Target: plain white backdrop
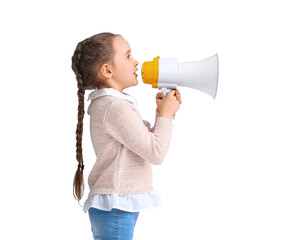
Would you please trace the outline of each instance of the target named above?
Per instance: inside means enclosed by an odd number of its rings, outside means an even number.
[[[179,87],[183,102],[176,116],[170,148],[163,165],[154,167],[154,187],[162,196],[162,207],[140,213],[135,231],[135,240],[185,239],[190,240],[225,240],[288,239],[288,164],[287,135],[288,72],[287,67],[288,45],[287,26],[288,18],[286,1],[258,1],[254,0],[230,1],[226,0],[216,1],[203,0],[199,1],[95,1],[27,1],[0,2],[1,44],[0,64],[1,68],[1,172],[0,176],[1,190],[0,210],[1,222],[0,239],[92,239],[89,219],[73,197],[72,190],[73,177],[77,167],[75,155],[75,134],[78,102],[75,76],[71,68],[71,57],[78,42],[94,34],[105,31],[121,34],[130,44],[134,58],[139,61],[139,74],[143,62],[158,56],[165,58],[177,58],[181,61],[197,61],[218,53],[220,66],[218,93],[216,100],[196,90]],[[153,124],[156,105],[155,96],[159,90],[143,84],[140,73],[137,86],[124,91],[136,97],[142,118]],[[85,115],[83,133],[85,193],[82,205],[88,194],[87,177],[96,159],[89,136],[89,116]]]

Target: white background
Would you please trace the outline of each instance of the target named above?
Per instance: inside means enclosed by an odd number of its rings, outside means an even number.
[[[179,87],[183,102],[174,122],[173,135],[169,151],[163,164],[154,168],[154,187],[162,196],[162,207],[140,213],[135,231],[135,240],[184,239],[190,240],[288,239],[288,163],[287,140],[288,132],[287,121],[288,39],[287,34],[288,10],[285,1],[222,0],[218,1],[154,1],[58,1],[2,1],[0,5],[1,43],[1,125],[1,199],[0,210],[1,226],[0,239],[92,239],[89,219],[79,206],[72,193],[72,184],[77,165],[75,154],[75,134],[78,104],[76,79],[71,67],[71,57],[78,42],[94,34],[105,31],[121,34],[130,44],[134,58],[138,60],[140,69],[144,61],[150,61],[157,56],[164,58],[177,58],[181,61],[197,61],[218,53],[220,66],[218,94],[216,99],[193,89]],[[137,98],[141,116],[153,124],[156,105],[155,96],[158,91],[143,83],[139,73],[138,86],[124,90]],[[83,143],[85,190],[83,205],[88,193],[87,177],[95,160],[89,134],[89,116],[85,115]]]

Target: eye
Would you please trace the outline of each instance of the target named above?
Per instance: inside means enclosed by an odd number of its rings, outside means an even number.
[[[129,53],[127,56],[127,59],[130,59],[131,55]]]

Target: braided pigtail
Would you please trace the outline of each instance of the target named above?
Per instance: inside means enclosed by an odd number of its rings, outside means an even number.
[[[73,186],[74,186],[74,197],[80,201],[83,195],[84,191],[84,189],[83,172],[84,168],[82,150],[82,146],[83,126],[83,120],[85,112],[84,107],[84,99],[85,91],[80,89],[79,89],[77,93],[78,97],[78,120],[76,132],[76,158],[78,162],[78,166],[77,170],[75,174]]]
[[[78,68],[81,57],[82,47],[82,43],[79,43],[76,49],[72,58],[72,68],[74,71],[78,84],[78,93],[77,91],[78,99],[78,121],[76,131],[76,158],[78,162],[78,166],[74,177],[73,188],[73,192],[74,198],[79,200],[80,201],[83,195],[84,191],[84,187],[83,172],[84,168],[82,151],[82,147],[83,125],[83,120],[85,112],[84,107],[84,99],[85,91],[83,87],[83,81],[82,76],[79,72]]]
[[[100,89],[103,85],[101,79],[98,75],[99,67],[104,63],[111,63],[114,55],[114,52],[112,44],[112,40],[115,36],[121,36],[110,33],[100,33],[84,40],[78,43],[72,57],[72,68],[76,76],[77,83],[78,89],[77,93],[78,97],[78,121],[76,131],[76,158],[78,162],[78,166],[74,177],[73,188],[73,194],[75,199],[79,202],[83,196],[84,190],[84,186],[83,173],[84,167],[82,151],[83,122],[85,112],[84,107],[84,100],[85,90],[92,90],[96,88]]]

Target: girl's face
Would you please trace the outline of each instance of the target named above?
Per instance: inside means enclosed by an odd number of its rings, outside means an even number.
[[[112,71],[113,73],[112,78],[114,87],[116,90],[121,91],[126,88],[130,87],[135,86],[138,84],[136,71],[138,70],[137,67],[138,63],[132,56],[131,49],[129,44],[126,40],[121,37],[118,36],[113,39],[113,43],[114,55],[112,63]]]

